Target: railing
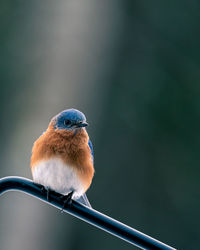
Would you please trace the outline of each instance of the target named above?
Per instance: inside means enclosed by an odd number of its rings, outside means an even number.
[[[47,192],[45,188],[40,188],[43,186],[35,184],[32,180],[19,177],[8,177],[0,179],[0,195],[5,192],[15,190],[24,192],[37,198],[41,200],[66,212],[86,222],[128,242],[142,249],[155,249],[170,250],[174,250],[175,248],[169,246],[157,240],[134,229],[126,225],[91,208],[85,206],[73,200],[64,206],[64,201],[60,198],[61,196],[60,194],[53,191],[49,193],[47,199]]]

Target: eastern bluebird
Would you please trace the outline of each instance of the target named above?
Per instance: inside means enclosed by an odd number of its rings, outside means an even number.
[[[93,158],[93,147],[85,128],[88,124],[85,115],[81,112],[75,109],[69,109],[63,111],[54,117],[51,120],[47,129],[35,142],[32,149],[31,164],[31,169],[34,182],[42,185],[49,189],[56,191],[64,196],[70,195],[75,199],[83,203],[88,206],[90,206],[85,193],[90,186],[94,175]]]

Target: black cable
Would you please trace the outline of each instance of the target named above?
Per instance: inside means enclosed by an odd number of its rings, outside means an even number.
[[[136,230],[93,209],[85,206],[71,199],[71,202],[67,203],[63,211],[68,213],[90,224],[101,229],[134,245],[142,249],[154,249],[173,250],[175,249],[155,239]],[[37,198],[43,201],[60,209],[62,209],[64,205],[64,202],[61,198],[60,194],[50,190],[47,200],[47,191],[43,186],[36,184],[31,180],[19,177],[6,177],[1,179],[0,180],[0,194],[9,191],[15,190],[24,192]]]

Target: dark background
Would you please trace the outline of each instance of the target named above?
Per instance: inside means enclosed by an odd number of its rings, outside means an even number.
[[[199,249],[199,213],[200,205],[199,192],[200,184],[199,180],[200,120],[200,34],[199,30],[200,20],[200,2],[195,0],[187,1],[175,0],[171,1],[95,0],[28,0],[1,0],[0,5],[0,165],[0,177],[15,175],[31,178],[29,162],[33,142],[46,128],[50,119],[61,110],[73,107],[79,109],[85,113],[90,124],[88,131],[94,146],[96,174],[92,185],[87,194],[93,207],[98,210],[179,249]],[[60,213],[58,210],[22,193],[9,193],[0,197],[0,250],[50,250],[135,249],[132,246],[69,215]]]

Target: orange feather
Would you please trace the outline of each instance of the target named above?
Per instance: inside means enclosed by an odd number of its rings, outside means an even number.
[[[33,171],[34,167],[39,161],[46,160],[56,157],[62,159],[63,162],[74,169],[81,180],[84,186],[84,193],[88,189],[92,181],[94,174],[94,170],[92,158],[90,149],[88,143],[89,137],[85,129],[82,128],[77,130],[76,132],[63,129],[54,129],[54,121],[50,122],[48,129],[35,141],[32,149],[31,164],[31,170]]]

